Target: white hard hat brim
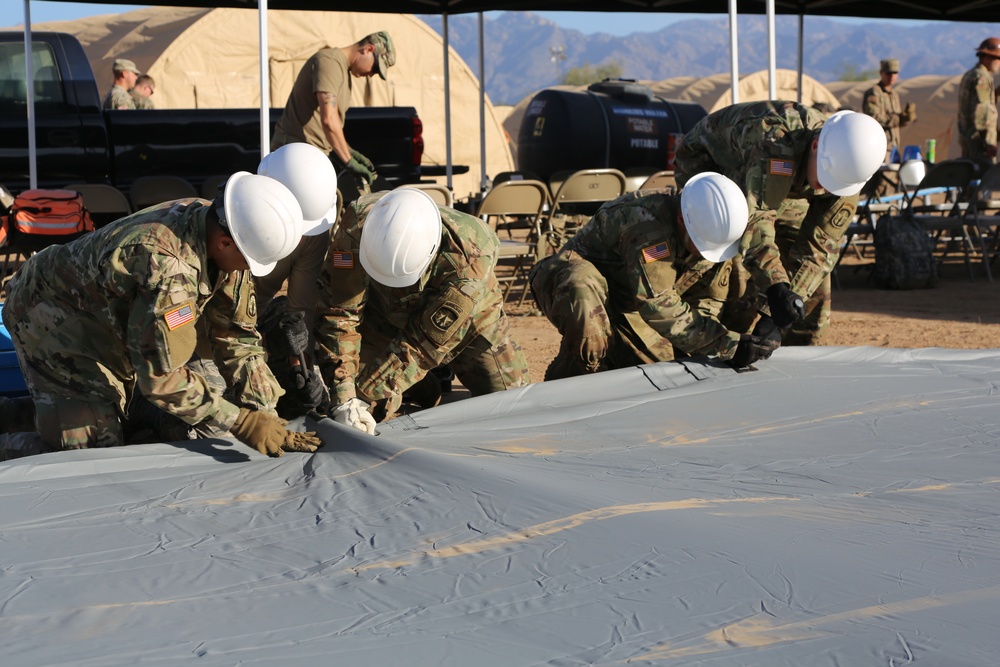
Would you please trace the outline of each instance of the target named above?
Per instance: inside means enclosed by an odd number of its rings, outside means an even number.
[[[335,225],[339,208],[336,202],[334,204],[326,214],[317,220],[303,220],[302,236],[316,236],[327,232]]]
[[[856,195],[861,191],[865,184],[864,182],[838,187],[839,182],[818,160],[817,167],[817,177],[820,183],[826,191],[836,196],[843,197]]]

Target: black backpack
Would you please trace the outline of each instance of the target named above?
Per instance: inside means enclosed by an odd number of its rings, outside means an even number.
[[[938,281],[937,268],[933,253],[935,243],[932,237],[919,221],[909,214],[885,214],[879,218],[874,231],[875,261],[873,280],[878,287],[885,289],[898,289],[903,290],[935,287]]]

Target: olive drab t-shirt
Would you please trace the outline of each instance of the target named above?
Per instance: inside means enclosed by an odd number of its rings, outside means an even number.
[[[339,48],[324,48],[308,59],[296,78],[283,113],[276,126],[272,149],[294,142],[305,142],[317,147],[326,153],[330,153],[332,148],[323,130],[319,106],[316,97],[317,92],[326,92],[335,95],[339,118],[343,125],[351,100],[352,88],[348,60]]]

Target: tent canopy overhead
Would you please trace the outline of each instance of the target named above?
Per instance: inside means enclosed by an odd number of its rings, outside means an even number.
[[[339,11],[368,11],[382,13],[430,14],[437,13],[457,14],[499,10],[514,11],[566,11],[684,13],[728,13],[729,0],[384,0],[366,5],[340,0],[268,0],[269,9],[289,9]],[[823,16],[843,16],[886,19],[916,19],[954,21],[1000,22],[1000,4],[992,0],[915,0],[880,2],[865,0],[775,0],[775,11],[780,14]],[[175,6],[257,8],[257,0],[159,0],[156,4]],[[766,6],[766,0],[739,0],[740,14],[764,14]],[[100,0],[101,4],[134,4],[135,0]]]

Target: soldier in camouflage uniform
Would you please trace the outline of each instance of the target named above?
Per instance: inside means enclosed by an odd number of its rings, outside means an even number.
[[[804,301],[814,295],[830,274],[838,260],[842,239],[855,213],[859,191],[879,167],[885,154],[885,133],[871,117],[843,110],[830,117],[793,102],[771,101],[735,104],[702,118],[684,137],[675,157],[675,172],[679,186],[703,171],[720,171],[740,185],[747,197],[751,217],[739,251],[754,283],[750,294],[761,303],[761,312],[773,319],[761,324],[786,329],[804,315]],[[783,262],[776,240],[776,218],[787,200],[804,199],[808,208],[800,229]]]
[[[424,191],[403,188],[364,196],[349,205],[333,237],[321,279],[315,333],[322,376],[330,390],[334,419],[373,433],[375,421],[365,412],[372,403],[377,417],[390,418],[401,405],[404,392],[423,379],[434,368],[448,363],[464,386],[475,396],[530,384],[528,365],[521,347],[511,338],[500,287],[494,272],[499,250],[499,239],[481,220],[447,207],[438,207]]]
[[[606,204],[554,255],[536,264],[530,275],[531,289],[540,309],[563,335],[558,355],[546,371],[545,381],[699,354],[731,360],[750,344],[748,337],[721,324],[719,318],[727,299],[738,304],[740,294],[731,294],[735,254],[747,220],[745,197],[734,183],[715,173],[714,184],[724,183],[707,194],[721,193],[711,200],[714,206],[697,206],[711,186],[710,179],[696,179],[679,195],[653,190],[628,194]],[[751,358],[744,352],[733,364],[741,368],[764,356],[759,351]],[[723,240],[705,241],[710,229],[726,230]]]
[[[128,91],[134,86],[137,78],[140,74],[133,61],[126,59],[116,59],[113,63],[114,82],[103,102],[103,108],[107,109],[130,110],[136,109],[135,102]]]
[[[880,62],[880,82],[864,93],[862,107],[863,112],[876,120],[886,132],[887,150],[886,163],[893,147],[900,151],[900,128],[908,125],[916,120],[916,105],[910,101],[903,110],[898,92],[892,86],[898,80],[899,64],[898,59],[885,59]]]
[[[278,420],[268,417],[282,391],[267,368],[255,325],[257,316],[251,271],[266,270],[280,254],[291,250],[301,234],[302,217],[292,193],[275,181],[243,173],[230,178],[224,204],[191,198],[169,202],[125,218],[68,244],[51,246],[29,259],[12,278],[2,314],[35,405],[36,445],[19,453],[123,445],[123,422],[128,420],[131,403],[141,396],[161,410],[189,424],[202,424],[231,434],[265,454],[280,455],[281,451],[313,451],[319,442],[308,434],[287,432]],[[231,401],[188,366],[200,337],[210,342],[210,350],[230,389]],[[275,241],[252,239],[264,228],[273,229]]]
[[[134,86],[128,93],[132,98],[136,109],[143,110],[154,109],[155,105],[151,98],[155,90],[155,81],[149,74],[143,74],[138,77]]]
[[[978,61],[977,65],[965,73],[959,85],[958,124],[959,139],[962,151],[962,157],[976,161],[984,168],[993,163],[997,154],[997,131],[998,115],[994,82],[994,77],[1000,70],[1000,38],[991,37],[983,41],[977,50]]]

